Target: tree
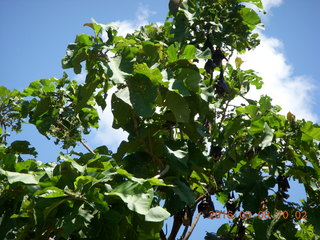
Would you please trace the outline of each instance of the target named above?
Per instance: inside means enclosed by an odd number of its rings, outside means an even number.
[[[258,34],[253,30],[261,24],[259,16],[254,9],[263,10],[261,0],[183,0],[174,16],[169,14],[163,25],[147,25],[125,37],[117,35],[116,27],[112,24],[88,23],[84,25],[93,29],[94,35],[78,34],[74,42],[68,46],[66,55],[61,62],[64,69],[72,68],[76,74],[87,71],[85,84],[70,80],[66,74],[60,79],[50,78],[32,82],[23,92],[0,87],[0,239],[77,239],[81,238],[100,239],[177,239],[180,227],[184,229],[181,239],[188,239],[200,216],[211,218],[225,217],[230,219],[230,224],[223,224],[216,233],[208,233],[205,239],[318,239],[320,232],[319,154],[320,126],[304,120],[296,120],[292,112],[285,116],[279,115],[280,107],[272,105],[270,97],[264,95],[257,101],[245,97],[251,87],[262,88],[262,79],[252,70],[241,70],[241,57],[231,58],[259,45]],[[87,147],[88,153],[78,152],[60,153],[57,163],[43,163],[36,161],[37,152],[28,141],[18,141],[8,144],[5,137],[12,131],[21,131],[24,122],[36,125],[39,133],[60,143],[63,149],[69,149],[80,143]],[[125,130],[129,135],[127,140],[121,143],[116,152],[112,152],[104,145],[93,150],[82,141],[83,134],[88,134],[91,128],[98,128],[99,117],[96,107],[106,108],[106,98],[111,87],[115,89],[111,102],[113,117],[113,127]],[[300,205],[288,201],[289,179],[295,179],[304,185],[308,199]],[[174,224],[168,235],[162,229],[164,220],[171,216]],[[226,206],[225,212],[216,211],[211,201],[212,196]]]

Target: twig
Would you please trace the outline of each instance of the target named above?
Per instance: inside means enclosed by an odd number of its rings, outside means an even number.
[[[194,229],[196,225],[199,220],[201,213],[202,212],[198,212],[197,216],[195,217],[194,221],[191,226],[188,232],[184,238],[182,239],[184,240],[188,240]]]
[[[166,237],[162,229],[160,231],[160,240],[166,240]]]
[[[174,216],[174,220],[168,240],[173,240],[175,239],[178,232],[182,224],[182,218],[181,211],[179,212],[175,215]]]
[[[80,140],[81,143],[90,153],[95,154],[93,150],[85,143],[83,139]]]
[[[159,178],[157,179],[161,178],[169,171],[170,167],[168,164],[164,167],[166,168],[164,169],[160,172],[161,173],[153,177],[155,178]]]
[[[188,225],[186,226],[185,227],[183,233],[180,239],[181,240],[185,237],[186,234],[189,227]]]
[[[220,121],[218,128],[219,131],[221,127],[222,126],[222,122],[223,122],[226,116],[227,110],[229,106],[229,104],[231,101],[232,100],[228,100],[226,103],[226,106],[223,112],[223,114]]]
[[[198,202],[196,201],[195,205],[191,208],[190,221],[192,220],[194,213],[196,209],[197,205]],[[183,240],[187,233],[189,226],[188,224],[186,227],[185,225],[185,228],[181,237],[180,236],[180,240]]]

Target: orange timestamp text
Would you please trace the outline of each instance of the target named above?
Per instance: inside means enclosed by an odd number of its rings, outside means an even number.
[[[236,216],[234,212],[230,211],[210,211],[210,216],[207,218],[212,219],[235,219],[233,218],[247,219],[256,218],[265,220],[270,219],[281,219],[279,218],[286,219],[290,218],[301,219],[307,219],[307,212],[305,211],[296,211],[292,213],[287,212],[289,211],[284,210],[284,211],[280,210],[272,214],[268,211],[260,211],[257,213],[253,213],[250,211],[241,211],[240,210],[239,215]]]

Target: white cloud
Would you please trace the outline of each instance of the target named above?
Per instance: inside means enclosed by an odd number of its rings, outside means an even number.
[[[265,10],[267,11],[273,7],[277,7],[281,5],[283,1],[284,0],[262,0],[263,5]]]
[[[273,99],[273,103],[282,106],[282,114],[286,114],[289,110],[299,118],[304,118],[308,120],[315,121],[317,120],[317,116],[313,112],[312,108],[313,102],[312,97],[312,93],[314,93],[315,87],[310,77],[304,76],[294,76],[293,72],[293,68],[287,61],[283,52],[283,44],[277,39],[260,34],[261,44],[254,50],[240,57],[245,61],[242,66],[245,69],[253,69],[259,73],[257,74],[263,78],[264,84],[261,90],[251,90],[248,96],[255,99],[259,99],[261,94],[267,94]]]
[[[114,23],[119,26],[118,34],[124,36],[129,33],[132,33],[141,26],[149,24],[148,19],[150,16],[155,14],[155,12],[150,10],[147,8],[141,5],[140,5],[137,10],[135,16],[136,14],[136,19],[133,21],[123,20],[125,21],[118,21]]]
[[[98,112],[100,117],[99,128],[98,130],[97,130],[93,133],[94,141],[99,144],[103,144],[107,145],[110,149],[113,149],[118,146],[121,142],[127,138],[128,134],[124,131],[120,129],[116,129],[112,128],[113,119],[113,115],[111,109],[111,99],[112,95],[116,90],[116,88],[112,88],[108,90],[108,96],[106,100],[107,104],[106,110],[102,111],[99,107]]]

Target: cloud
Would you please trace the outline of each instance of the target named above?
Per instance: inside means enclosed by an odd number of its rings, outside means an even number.
[[[152,11],[148,8],[144,7],[145,6],[140,5],[137,10],[135,15],[136,17],[136,19],[132,21],[125,20],[123,21],[116,21],[115,24],[119,27],[118,32],[118,34],[124,36],[129,33],[132,33],[141,26],[143,26],[149,24],[148,19],[150,16],[156,14],[156,12]]]
[[[314,112],[312,108],[314,104],[312,96],[315,91],[315,86],[311,78],[307,76],[295,76],[293,73],[293,68],[287,61],[283,52],[284,47],[280,40],[260,34],[261,43],[255,50],[251,51],[240,57],[245,61],[241,67],[245,69],[252,69],[258,72],[258,75],[263,78],[264,84],[261,90],[254,90],[250,91],[248,96],[255,99],[259,99],[261,94],[267,94],[273,99],[273,103],[282,107],[282,114],[285,114],[289,111],[296,115],[298,119],[304,118],[308,120],[315,121],[317,120],[317,116],[312,112]]]
[[[265,10],[267,11],[271,9],[273,7],[277,7],[281,5],[283,1],[284,0],[262,0],[263,5]]]
[[[115,150],[115,149],[123,140],[127,139],[128,133],[120,129],[116,129],[112,128],[113,119],[113,115],[111,109],[111,99],[112,95],[116,90],[116,88],[112,88],[108,90],[108,96],[106,100],[107,104],[106,110],[102,111],[99,107],[98,111],[100,118],[100,120],[99,125],[100,125],[99,129],[94,131],[93,135],[94,139],[95,142],[99,144],[104,144],[108,146],[111,150]]]

